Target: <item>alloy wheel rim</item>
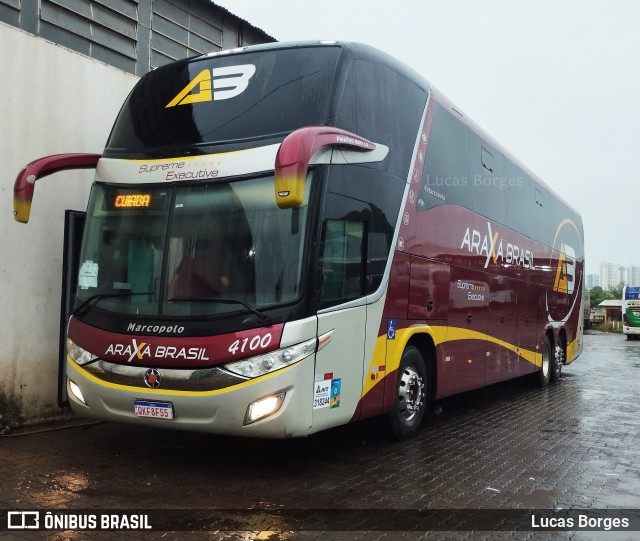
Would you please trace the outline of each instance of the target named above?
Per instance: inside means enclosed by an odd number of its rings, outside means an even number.
[[[424,383],[422,378],[414,367],[410,366],[405,369],[401,375],[398,387],[398,402],[400,406],[400,413],[405,421],[410,421],[418,414],[424,402]]]

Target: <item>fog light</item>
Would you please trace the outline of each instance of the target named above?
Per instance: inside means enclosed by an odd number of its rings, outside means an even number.
[[[245,416],[244,425],[247,425],[274,414],[280,409],[284,400],[286,394],[284,391],[276,394],[265,397],[258,400],[249,405]]]
[[[73,381],[69,379],[68,381],[69,383],[69,389],[71,393],[75,398],[81,402],[86,405],[86,402],[80,389],[78,385]]]

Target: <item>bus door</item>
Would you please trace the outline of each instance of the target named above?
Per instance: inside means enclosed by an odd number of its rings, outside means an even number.
[[[313,400],[313,420],[314,428],[328,427],[346,423],[352,418],[362,395],[362,389],[367,313],[367,307],[363,297],[366,290],[366,257],[367,227],[365,221],[346,217],[327,219],[323,222],[317,293],[320,309],[318,313],[318,335],[320,339],[331,333],[325,347],[320,347],[316,357]]]
[[[67,352],[66,343],[67,325],[73,309],[77,284],[81,245],[86,217],[86,213],[81,211],[66,210],[64,222],[64,237],[61,304],[60,323],[59,356],[58,383],[58,404],[62,407],[68,403],[66,380],[66,358]]]
[[[516,310],[517,282],[513,279],[497,275],[491,275],[489,282],[490,291],[489,298],[488,335],[486,369],[487,384],[504,380],[513,377],[516,355],[512,348],[515,344],[516,334]]]
[[[466,268],[451,266],[449,318],[446,346],[442,360],[445,384],[448,392],[459,392],[484,385],[486,378],[486,362],[487,344],[486,340],[490,294],[490,287],[487,273]]]
[[[319,315],[318,320],[318,332],[319,338],[331,332],[331,338],[325,347],[318,351],[316,359],[313,410],[313,422],[314,428],[318,426],[333,426],[346,423],[352,418],[361,398],[362,388],[365,341],[366,305]]]

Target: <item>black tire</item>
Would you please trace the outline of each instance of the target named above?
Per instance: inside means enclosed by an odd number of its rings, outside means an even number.
[[[403,353],[398,370],[393,408],[388,414],[387,423],[391,437],[398,441],[404,440],[413,437],[421,425],[426,409],[427,374],[423,356],[415,346],[408,345]]]
[[[565,354],[566,348],[564,342],[562,338],[560,338],[560,343],[556,347],[551,359],[551,365],[550,378],[552,382],[559,382],[561,378],[562,372],[562,367],[565,361]]]
[[[549,338],[546,334],[543,341],[542,356],[542,365],[537,374],[537,382],[539,386],[544,388],[549,384],[552,368],[552,360],[553,356]]]

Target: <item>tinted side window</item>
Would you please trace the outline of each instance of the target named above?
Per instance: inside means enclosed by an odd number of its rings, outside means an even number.
[[[507,182],[503,171],[501,154],[475,133],[470,134],[470,146],[471,182],[473,194],[473,210],[489,219],[505,225],[505,207]]]
[[[322,241],[322,247],[320,297],[322,303],[326,305],[360,297],[365,293],[365,243],[367,222],[363,219],[328,219],[323,222]],[[353,218],[363,218],[354,213]]]
[[[322,308],[341,303],[373,292],[380,286],[391,247],[394,230],[405,185],[404,181],[370,168],[359,166],[331,166],[329,175],[322,222],[318,271],[318,307]]]
[[[529,205],[530,209],[531,227],[532,237],[548,246],[552,243],[552,234],[550,230],[553,226],[552,222],[554,217],[550,216],[551,208],[551,198],[549,192],[545,187],[531,183],[530,198]]]
[[[386,66],[363,60],[356,60],[352,65],[340,103],[336,125],[378,143],[384,144],[393,150],[381,164],[374,166],[395,175],[406,178],[427,95],[426,91]]]
[[[530,212],[530,189],[529,177],[523,171],[508,160],[504,159],[504,164],[506,211],[506,226],[529,237],[532,236]]]
[[[471,208],[471,194],[469,172],[469,129],[453,114],[437,104],[434,113],[434,117],[430,135],[417,208],[424,210],[442,204],[453,204]]]

